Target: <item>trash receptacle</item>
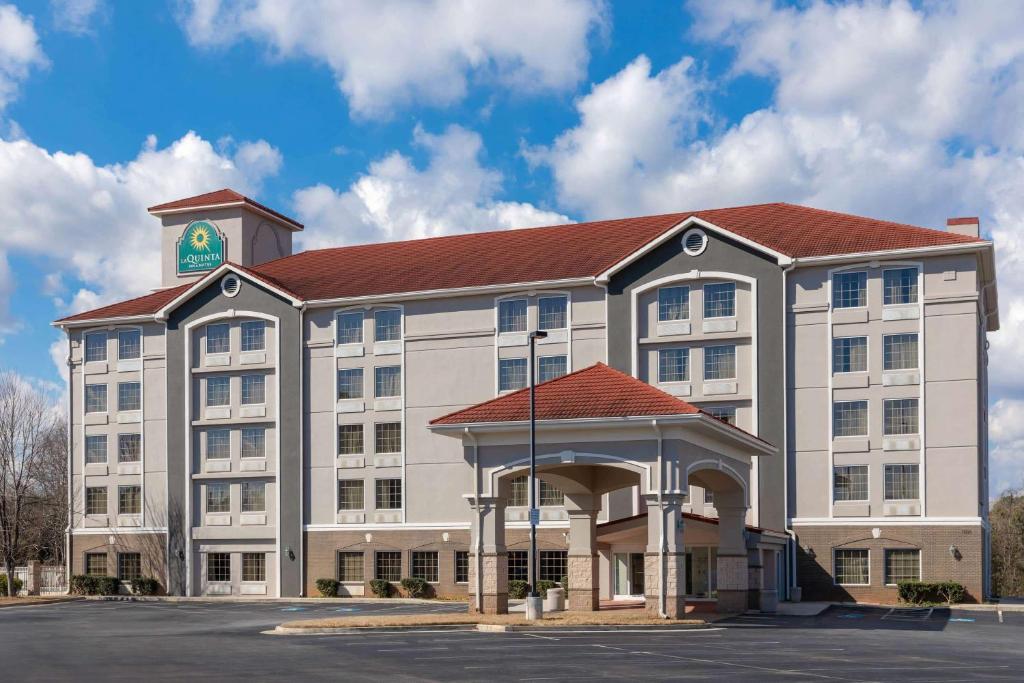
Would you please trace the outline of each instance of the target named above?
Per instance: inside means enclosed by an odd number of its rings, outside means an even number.
[[[565,611],[565,590],[560,587],[558,588],[552,588],[547,590],[546,597],[544,603],[544,612]]]

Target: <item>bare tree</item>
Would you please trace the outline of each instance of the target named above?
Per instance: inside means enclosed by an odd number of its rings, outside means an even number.
[[[1024,490],[1010,490],[1003,493],[992,506],[989,515],[991,531],[992,572],[993,588],[999,596],[1024,596]]]
[[[69,523],[68,514],[68,431],[66,419],[57,419],[46,435],[41,455],[35,462],[31,475],[36,487],[36,503],[30,511],[31,522],[28,529],[29,534],[28,543],[29,552],[34,558],[51,565],[63,565],[65,560],[65,539]]]
[[[50,403],[42,393],[13,373],[0,371],[0,555],[7,577],[8,595],[14,596],[14,571],[16,563],[24,558],[26,551],[27,527],[32,509],[40,500],[39,486],[33,475],[39,466],[56,421],[56,415]]]

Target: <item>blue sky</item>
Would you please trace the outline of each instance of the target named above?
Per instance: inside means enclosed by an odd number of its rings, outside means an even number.
[[[1024,49],[1015,33],[1024,13],[1019,3],[800,2],[796,6],[757,0],[603,3],[598,0],[543,0],[518,3],[478,2],[470,15],[451,3],[323,2],[319,0],[213,0],[117,3],[104,0],[0,1],[0,366],[46,382],[60,383],[58,333],[47,325],[55,317],[147,291],[154,284],[157,225],[144,206],[230,184],[307,223],[304,247],[583,219],[783,200],[936,227],[953,215],[981,215],[984,233],[998,240],[1003,331],[993,337],[993,362],[1005,368],[993,382],[994,487],[1021,484],[1024,434],[1024,371],[1014,339],[1024,325],[1021,272],[1024,165]]]

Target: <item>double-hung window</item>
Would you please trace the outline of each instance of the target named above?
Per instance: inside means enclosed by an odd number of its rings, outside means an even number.
[[[521,389],[527,386],[527,358],[509,358],[499,360],[499,391],[508,391]]]
[[[918,365],[918,333],[884,335],[883,340],[883,370],[899,370],[916,369]]]
[[[736,345],[724,345],[722,346],[710,346],[704,348],[704,380],[728,380],[736,378]]]
[[[340,400],[363,398],[363,368],[345,368],[337,371],[337,383],[338,393],[337,398]]]
[[[658,322],[681,321],[689,319],[689,286],[678,286],[676,287],[664,287],[658,290]]]
[[[118,486],[118,514],[123,515],[132,515],[141,513],[141,487],[138,485]]]
[[[266,458],[266,429],[263,427],[248,427],[241,429],[240,439],[241,443],[241,458]]]
[[[402,444],[401,423],[396,422],[392,423],[378,423],[374,425],[375,429],[375,454],[381,454],[400,453],[402,449]]]
[[[133,360],[141,358],[141,332],[137,329],[121,330],[118,333],[118,360]]]
[[[689,364],[689,348],[670,348],[658,350],[658,383],[681,382],[690,381]]]
[[[884,404],[884,435],[888,436],[895,435],[909,435],[918,433],[918,398],[907,398],[905,399],[885,399]]]
[[[869,573],[869,551],[865,549],[834,549],[834,580],[837,585],[866,585],[870,584]]]
[[[206,553],[207,565],[207,581],[212,583],[215,582],[231,582],[231,554],[222,552],[211,553]]]
[[[208,355],[219,354],[225,354],[230,352],[230,325],[226,323],[219,323],[206,325],[206,352]]]
[[[715,283],[705,285],[703,289],[704,297],[704,318],[719,318],[735,316],[735,296],[736,290],[735,283]]]
[[[255,374],[253,375],[243,375],[241,378],[241,404],[265,404],[265,375],[261,374]]]
[[[543,356],[538,359],[538,382],[545,382],[563,376],[567,373],[567,358],[564,354],[555,356]]]
[[[508,299],[499,301],[498,308],[498,329],[499,333],[504,333],[525,332],[527,328],[527,299]]]
[[[230,405],[230,377],[224,376],[206,377],[206,405],[209,407],[226,406]]]
[[[867,372],[867,337],[857,337],[833,338],[833,373],[840,373]]]
[[[142,577],[141,561],[141,554],[136,552],[126,552],[124,553],[118,553],[118,578],[122,581],[130,581],[134,579],[138,579]]]
[[[241,580],[244,582],[266,582],[266,554],[248,552],[241,555],[242,565],[242,575]]]
[[[845,308],[858,308],[867,306],[867,273],[863,271],[835,273],[832,279],[832,305],[834,309]]]
[[[375,501],[376,509],[381,510],[386,510],[401,509],[402,505],[402,484],[401,479],[395,478],[375,480]]]
[[[920,564],[920,549],[885,549],[885,584],[890,585],[895,585],[902,581],[919,581],[921,577]]]
[[[339,455],[350,455],[363,454],[364,450],[364,429],[362,424],[344,424],[338,426],[338,447]]]
[[[375,578],[385,580],[391,582],[397,582],[401,580],[402,574],[401,551],[377,551],[375,554]]]
[[[919,496],[919,469],[917,464],[886,464],[884,470],[885,483],[884,488],[884,497],[886,501],[918,500]]]
[[[833,500],[837,502],[868,501],[868,465],[853,465],[851,466],[838,466],[834,467],[833,484]]]
[[[107,576],[107,555],[104,551],[98,553],[87,553],[85,560],[86,574],[90,576]]]
[[[338,551],[338,581],[345,583],[350,583],[363,582],[364,578],[364,557],[362,552],[356,551]]]
[[[546,330],[563,329],[567,327],[567,313],[568,305],[566,296],[548,296],[538,298],[538,320],[539,329]]]
[[[212,429],[206,431],[206,456],[207,460],[218,460],[230,458],[230,430],[226,429]]]
[[[411,577],[422,579],[430,583],[437,583],[439,579],[439,560],[437,551],[413,551],[411,554]]]
[[[141,409],[141,382],[122,382],[118,384],[118,411],[137,411]]]
[[[401,366],[385,366],[374,368],[375,380],[375,397],[379,398],[396,397],[401,396]]]
[[[364,315],[360,310],[353,312],[349,312],[339,313],[336,318],[336,330],[337,344],[341,345],[348,344],[361,344],[363,341],[363,331]]]
[[[362,479],[355,479],[353,480],[339,480],[338,485],[339,496],[338,501],[339,511],[364,510],[364,483]]]
[[[225,482],[210,482],[206,484],[206,513],[230,513],[230,485]]]
[[[264,321],[247,321],[240,324],[241,340],[241,352],[248,352],[261,351],[265,350],[265,334],[266,326]]]
[[[85,362],[102,362],[107,360],[107,335],[104,331],[85,334]]]
[[[401,340],[401,311],[398,309],[385,309],[374,312],[375,342],[392,341]]]
[[[87,384],[85,387],[85,413],[101,413],[107,411],[107,384]]]
[[[87,487],[85,490],[85,513],[88,515],[106,515],[108,512],[108,498],[107,487]]]
[[[889,269],[883,271],[883,300],[884,306],[914,304],[918,302],[918,270],[914,267]]]
[[[266,482],[260,481],[244,481],[240,483],[241,513],[257,513],[266,511]]]
[[[868,436],[868,402],[864,400],[854,400],[852,401],[835,401],[833,405],[833,437]]]
[[[141,433],[127,433],[118,435],[118,463],[133,463],[140,462],[141,458]]]
[[[107,461],[107,435],[87,435],[85,438],[85,464],[105,464]]]

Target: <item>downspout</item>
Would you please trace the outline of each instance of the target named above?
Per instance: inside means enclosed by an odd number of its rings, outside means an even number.
[[[305,597],[305,556],[308,545],[304,530],[304,462],[305,458],[304,441],[305,422],[304,399],[304,388],[306,381],[304,370],[304,329],[306,306],[304,303],[299,310],[299,383],[299,427],[298,431],[300,460],[299,473],[299,509],[298,513],[299,529],[299,562],[300,584],[299,597]],[[282,370],[280,361],[281,355],[278,348],[278,367],[276,371],[278,375],[278,415],[280,415],[280,375]],[[278,471],[278,507],[281,503],[280,488],[280,474]],[[281,425],[277,424],[277,429],[281,430]],[[336,489],[339,484],[335,483]]]
[[[474,484],[474,505],[477,516],[477,525],[475,542],[476,548],[475,559],[476,569],[475,574],[476,592],[475,599],[478,614],[482,611],[482,590],[483,586],[482,569],[483,540],[482,542],[483,516],[480,504],[480,490],[481,486],[478,445],[477,439],[467,426],[464,430],[464,434],[472,444],[473,452]]]
[[[71,337],[70,331],[65,329],[68,342],[67,369],[68,367],[67,432],[66,444],[67,450],[67,505],[68,515],[65,539],[65,585],[70,594],[71,561],[71,537],[74,521],[72,484],[73,480],[73,435],[73,371]]]
[[[791,523],[788,484],[788,439],[789,435],[788,412],[788,396],[789,392],[788,377],[788,332],[787,303],[788,299],[787,276],[796,266],[796,261],[782,269],[782,291],[783,295],[782,320],[783,343],[782,348],[782,360],[784,395],[782,404],[783,414],[783,457],[784,477],[783,481],[785,512],[785,532],[789,538],[787,558],[789,567],[787,575],[785,600],[790,600],[792,596],[792,590],[796,585],[796,551],[797,543],[796,536]],[[829,473],[830,480],[833,474]]]
[[[659,538],[658,561],[659,587],[659,617],[667,619],[666,582],[666,573],[664,568],[667,536],[666,538],[665,518],[663,507],[663,435],[657,419],[652,419],[651,424],[657,436],[657,466],[658,470],[657,479],[657,499],[659,515]]]

